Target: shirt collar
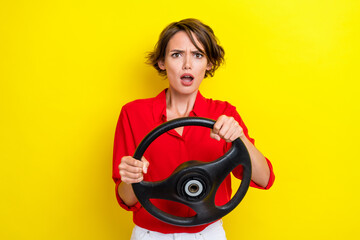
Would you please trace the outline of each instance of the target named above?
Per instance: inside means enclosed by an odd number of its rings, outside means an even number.
[[[153,115],[155,122],[160,123],[166,122],[167,115],[166,114],[166,93],[167,89],[165,89],[157,95],[154,100],[153,107]],[[198,91],[194,105],[194,109],[190,112],[190,116],[197,116],[199,117],[204,116],[206,109],[206,98],[205,98],[201,95],[200,91]]]
[[[166,121],[166,90],[168,89],[165,89],[157,95],[154,99],[153,106],[153,116],[155,123],[159,123],[159,124]]]
[[[194,114],[194,116],[201,117],[205,117],[205,116],[207,109],[206,110],[207,103],[206,98],[202,96],[202,94],[198,91],[195,102],[194,107],[192,111]]]

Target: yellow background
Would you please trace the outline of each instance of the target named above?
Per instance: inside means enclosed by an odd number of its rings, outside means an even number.
[[[226,64],[211,78],[205,80],[200,88],[204,96],[228,101],[235,105],[256,140],[257,147],[272,161],[276,176],[275,186],[267,192],[251,188],[245,199],[234,211],[223,219],[228,239],[359,239],[359,138],[360,134],[359,121],[359,83],[360,1],[352,0],[234,1],[164,1],[69,1],[4,1],[0,2],[0,135],[0,184],[0,239],[129,239],[132,227],[131,214],[124,211],[117,205],[111,174],[112,148],[115,125],[122,105],[131,100],[153,96],[167,86],[152,68],[144,64],[146,52],[152,50],[160,32],[168,23],[189,17],[198,18],[212,27],[226,51]]]

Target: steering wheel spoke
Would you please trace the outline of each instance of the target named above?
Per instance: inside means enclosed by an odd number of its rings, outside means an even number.
[[[152,182],[147,181],[143,181],[136,184],[133,184],[133,188],[137,191],[141,191],[141,194],[144,199],[163,199],[183,203],[182,199],[180,198],[177,190],[176,189],[176,175],[172,175],[165,180]]]

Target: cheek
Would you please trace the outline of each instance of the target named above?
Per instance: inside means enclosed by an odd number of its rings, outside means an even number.
[[[198,71],[196,71],[200,74],[202,74],[206,72],[207,68],[208,67],[206,63],[205,64],[203,63],[199,63],[197,66]]]
[[[177,75],[177,70],[173,68],[167,68],[167,72],[166,70],[167,74],[168,78],[169,76],[173,77]]]
[[[179,70],[173,66],[168,66],[166,70],[166,74],[169,82],[176,82],[176,80]]]
[[[179,61],[174,61],[176,60],[170,62],[170,60],[166,65],[166,70],[169,72],[175,72],[179,71],[180,68],[181,70],[181,65]]]

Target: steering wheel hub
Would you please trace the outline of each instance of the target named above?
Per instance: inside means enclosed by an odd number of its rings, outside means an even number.
[[[203,185],[197,180],[191,180],[187,182],[185,186],[185,191],[188,196],[195,197],[201,194],[203,190]]]
[[[195,173],[186,174],[180,178],[177,184],[178,194],[183,198],[188,200],[189,201],[199,201],[203,199],[207,194],[207,190],[211,188],[211,183],[209,179],[207,177],[200,173],[194,172]]]

